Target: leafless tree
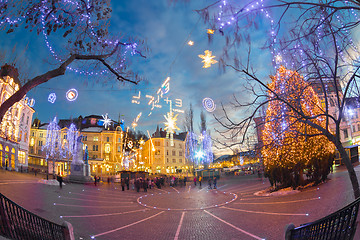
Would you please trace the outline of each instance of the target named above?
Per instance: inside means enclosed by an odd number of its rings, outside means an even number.
[[[60,53],[55,52],[50,46],[50,49],[55,59],[53,64],[58,65],[55,68],[37,76],[27,80],[23,86],[0,106],[0,122],[8,109],[15,103],[21,100],[31,89],[52,79],[65,74],[69,67],[81,69],[81,71],[99,71],[106,72],[115,77],[121,82],[135,84],[140,80],[136,73],[132,72],[129,68],[130,63],[129,56],[134,55],[145,57],[142,52],[147,50],[142,41],[130,38],[126,38],[120,34],[112,37],[108,31],[108,26],[111,15],[111,9],[109,0],[101,0],[85,1],[79,0],[69,1],[43,0],[29,1],[17,1],[4,1],[0,3],[0,25],[4,31],[9,34],[17,30],[17,28],[23,27],[38,34],[44,34],[45,38],[55,38],[55,41],[63,43]]]
[[[340,136],[341,125],[345,118],[348,99],[354,97],[358,99],[360,96],[357,83],[360,65],[357,59],[359,55],[355,44],[351,39],[351,32],[357,29],[359,22],[357,16],[360,12],[360,1],[325,0],[319,1],[293,1],[277,0],[255,5],[260,1],[249,1],[242,5],[237,1],[227,1],[224,8],[224,1],[218,1],[198,11],[211,28],[225,36],[226,42],[221,60],[222,66],[231,68],[241,74],[241,78],[247,80],[247,88],[253,97],[248,103],[240,102],[236,96],[232,105],[237,108],[247,108],[248,115],[239,122],[229,117],[227,109],[223,107],[223,116],[216,118],[223,128],[219,132],[225,137],[232,139],[241,137],[240,142],[244,140],[258,112],[271,101],[280,101],[285,106],[296,112],[297,120],[316,129],[329,139],[337,148],[343,161],[347,168],[352,185],[355,198],[360,197],[359,185],[355,171],[341,141]],[[322,105],[323,112],[318,115],[307,114],[297,108],[294,102],[289,102],[283,97],[272,92],[268,86],[269,79],[257,77],[256,69],[252,67],[250,59],[255,56],[249,54],[246,63],[242,62],[238,55],[238,48],[246,39],[249,43],[249,29],[257,26],[256,18],[265,12],[277,13],[269,39],[264,46],[270,48],[273,52],[275,40],[282,59],[274,59],[274,65],[281,63],[294,70],[298,71],[308,82],[310,86],[314,87],[323,100]],[[314,123],[312,119],[326,119],[326,128]],[[223,17],[219,17],[219,4],[222,4],[221,13]],[[229,27],[224,24],[224,19],[229,20]]]

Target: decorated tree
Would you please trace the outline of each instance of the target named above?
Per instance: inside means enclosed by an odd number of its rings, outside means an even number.
[[[332,143],[316,129],[312,127],[300,120],[298,112],[302,112],[308,116],[315,116],[321,114],[323,111],[318,97],[311,86],[295,71],[291,71],[281,66],[278,70],[275,76],[271,76],[272,81],[269,85],[269,99],[262,139],[264,145],[262,152],[266,174],[269,178],[273,186],[278,183],[285,187],[291,186],[296,187],[304,184],[303,173],[306,168],[308,171],[308,178],[317,182],[325,179],[329,171],[324,171],[324,168],[329,170],[333,162],[328,160],[333,156],[335,148],[333,143]],[[325,128],[325,117],[312,119],[311,121]],[[287,103],[291,104],[291,108]]]

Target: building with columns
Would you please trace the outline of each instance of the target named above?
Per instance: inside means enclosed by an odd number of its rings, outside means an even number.
[[[30,128],[34,111],[32,107],[34,103],[34,100],[30,100],[25,96],[23,99],[16,103],[6,112],[0,125],[0,167],[10,170],[21,171],[27,169],[28,163],[28,152]],[[0,105],[2,104],[16,92],[20,89],[21,85],[18,72],[15,67],[5,64],[7,65],[2,66],[0,72]]]

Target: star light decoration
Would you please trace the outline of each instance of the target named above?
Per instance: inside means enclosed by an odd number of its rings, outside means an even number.
[[[191,39],[190,42],[189,40],[187,44],[190,46],[193,46],[194,44],[194,43]]]
[[[103,119],[103,126],[106,128],[110,127],[109,126],[112,122],[112,120],[108,117],[108,113],[106,113],[104,117],[104,115],[102,115]]]
[[[166,119],[164,131],[165,129],[167,132],[166,138],[169,138],[170,136],[170,145],[173,146],[174,146],[173,137],[174,132],[175,134],[175,130],[181,130],[177,127],[176,123],[178,115],[177,113],[174,117],[174,113],[171,111],[169,112],[168,112],[166,116],[164,114],[165,119]]]
[[[205,55],[200,54],[199,56],[198,54],[199,58],[202,58],[203,60],[202,62],[204,63],[203,68],[207,68],[211,67],[211,64],[214,64],[218,62],[213,58],[217,57],[212,55],[212,51],[206,50],[205,51]]]

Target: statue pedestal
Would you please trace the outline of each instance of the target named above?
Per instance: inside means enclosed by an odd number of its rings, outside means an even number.
[[[90,174],[90,168],[89,164],[79,163],[71,163],[71,172],[68,178],[69,182],[80,183],[84,183],[93,182],[93,179]]]

